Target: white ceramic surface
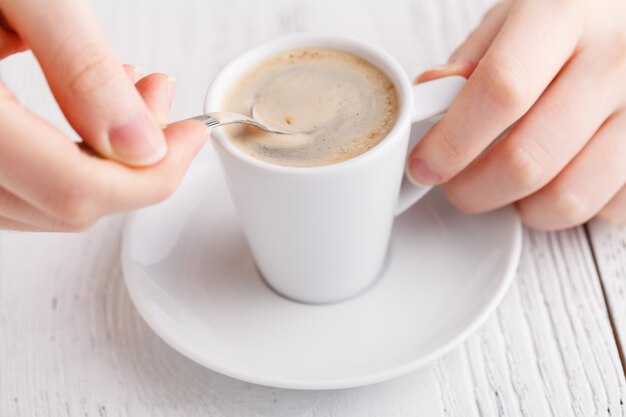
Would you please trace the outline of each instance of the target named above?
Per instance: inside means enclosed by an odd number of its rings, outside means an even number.
[[[387,262],[378,280],[362,294],[350,300],[330,305],[312,305],[297,303],[274,293],[259,276],[236,216],[213,150],[208,147],[194,164],[180,189],[166,202],[137,212],[128,222],[124,234],[122,256],[125,279],[131,297],[146,322],[172,347],[200,364],[230,376],[255,383],[286,388],[311,389],[343,388],[375,383],[410,372],[447,352],[472,333],[495,309],[512,281],[521,250],[521,227],[516,213],[509,207],[481,216],[462,216],[447,202],[439,190],[432,192],[395,221]]]
[[[246,72],[268,57],[293,49],[312,47],[334,48],[362,57],[386,73],[398,95],[399,105],[397,119],[392,129],[380,143],[357,157],[335,164],[317,167],[289,167],[276,165],[251,157],[233,144],[222,129],[214,129],[213,136],[229,188],[245,234],[258,268],[273,288],[293,299],[311,303],[330,303],[348,298],[367,288],[376,278],[384,263],[395,214],[403,211],[425,194],[431,187],[417,186],[402,180],[409,144],[411,125],[444,112],[465,83],[464,77],[450,77],[412,86],[408,76],[397,61],[382,49],[358,39],[318,34],[292,34],[263,43],[240,55],[224,67],[213,80],[206,96],[205,113],[224,109],[223,103]]]

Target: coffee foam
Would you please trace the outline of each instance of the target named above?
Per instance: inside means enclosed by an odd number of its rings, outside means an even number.
[[[245,152],[258,159],[279,165],[304,167],[328,165],[346,160],[362,154],[376,145],[387,135],[396,121],[398,110],[398,98],[393,84],[383,72],[362,58],[337,50],[318,48],[309,48],[288,51],[268,59],[244,75],[226,100],[225,110],[251,115],[251,109],[254,104],[254,117],[276,130],[302,133],[291,135],[270,134],[254,128],[239,126],[227,126],[227,133],[233,143]]]

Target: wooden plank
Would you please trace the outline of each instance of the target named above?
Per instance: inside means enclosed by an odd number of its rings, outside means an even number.
[[[626,240],[626,226],[617,227],[600,220],[594,220],[588,224],[587,229],[589,233],[597,265],[599,271],[615,334],[621,354],[622,364],[626,368]]]
[[[551,234],[526,231],[522,261],[516,282],[498,311],[479,332],[458,349],[417,373],[373,386],[339,391],[289,391],[253,385],[222,376],[199,366],[176,353],[153,334],[136,313],[123,285],[119,263],[119,245],[122,217],[104,220],[88,233],[73,235],[0,233],[0,416],[242,416],[436,416],[624,416],[624,377],[591,253],[582,228]],[[178,90],[172,118],[180,118],[198,113],[207,83],[222,64],[249,45],[285,33],[307,30],[346,34],[363,38],[390,51],[411,74],[440,63],[474,25],[492,1],[429,0],[388,2],[316,0],[227,1],[99,0],[93,2],[98,18],[124,61],[135,63],[147,71],[162,70],[178,77]],[[31,55],[25,54],[2,62],[2,77],[35,112],[70,131],[49,93]],[[614,258],[615,269],[624,270],[626,259]]]
[[[462,347],[471,376],[470,383],[480,415],[527,416],[569,416],[624,415],[626,411],[623,404],[626,386],[591,253],[582,227],[567,232],[549,233],[526,231],[522,261],[518,271],[517,281],[494,317]]]

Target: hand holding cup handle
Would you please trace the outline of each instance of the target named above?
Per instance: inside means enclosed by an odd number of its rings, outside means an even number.
[[[410,152],[423,135],[414,134],[416,129],[423,133],[436,121],[433,117],[443,114],[448,108],[466,83],[466,79],[461,76],[450,76],[414,85],[412,89],[413,110],[412,115],[412,132],[408,148],[408,152]],[[415,183],[406,172],[402,182],[396,210],[396,215],[400,215],[429,192],[432,188],[432,185],[423,185]]]

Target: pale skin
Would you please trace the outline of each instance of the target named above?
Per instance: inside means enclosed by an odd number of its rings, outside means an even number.
[[[47,0],[44,8],[39,0],[0,0],[0,58],[28,49],[32,50],[43,70],[54,96],[67,119],[84,141],[80,148],[54,127],[19,104],[15,96],[0,81],[0,229],[31,231],[79,231],[87,229],[100,218],[111,213],[127,211],[161,201],[175,190],[194,156],[207,138],[208,130],[202,123],[194,121],[176,123],[164,129],[174,91],[174,80],[163,74],[153,74],[143,77],[133,66],[121,66],[100,30],[86,1],[80,0]],[[103,156],[94,158],[93,151]]]
[[[450,200],[463,211],[476,214],[514,202],[526,224],[539,229],[560,229],[580,224],[597,215],[615,223],[626,224],[626,2],[619,0],[517,0],[498,4],[451,57],[448,64],[420,75],[418,82],[453,74],[468,76],[467,84],[440,123],[435,125],[409,156],[409,171],[415,181],[424,184],[442,184]],[[20,105],[3,83],[0,87],[0,229],[32,231],[84,231],[103,216],[142,207],[163,200],[175,190],[193,158],[209,134],[203,123],[188,121],[165,127],[174,91],[174,81],[163,74],[140,75],[133,66],[120,66],[84,0],[48,0],[44,11],[39,0],[0,0],[0,58],[28,49],[32,49],[65,116],[85,143],[79,147],[68,139],[61,132]],[[95,151],[101,158],[93,157],[85,148]],[[493,141],[510,127],[502,140]]]
[[[431,129],[411,153],[409,171],[414,181],[424,184],[442,184],[449,199],[464,212],[479,214],[514,202],[525,224],[538,229],[553,230],[575,226],[597,216],[617,224],[626,224],[626,2],[619,0],[518,0],[499,3],[485,17],[480,25],[452,55],[448,64],[424,73],[416,81],[421,82],[452,74],[468,76],[468,82],[443,119]],[[506,131],[502,139],[494,143],[494,139]]]

